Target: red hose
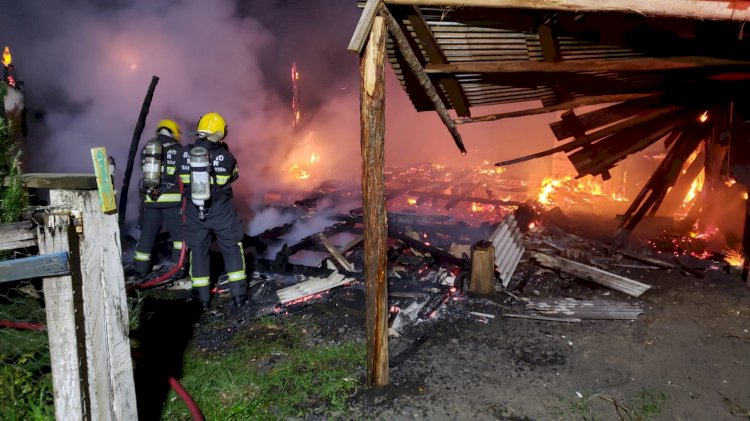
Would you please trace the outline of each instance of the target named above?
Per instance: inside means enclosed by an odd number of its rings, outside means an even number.
[[[145,289],[153,287],[167,280],[179,271],[183,267],[185,260],[187,247],[183,242],[183,247],[181,250],[178,262],[174,267],[164,274],[154,279],[145,282],[140,284],[130,286],[127,290],[127,294],[131,292],[135,289]]]
[[[0,320],[0,328],[10,328],[19,330],[42,331],[46,330],[46,326],[42,324],[38,323],[26,322],[17,322],[9,320]]]
[[[193,420],[198,421],[204,421],[205,419],[200,408],[190,395],[178,381],[176,378],[170,375],[169,378],[169,383],[171,387],[175,392],[184,402],[192,414]]]

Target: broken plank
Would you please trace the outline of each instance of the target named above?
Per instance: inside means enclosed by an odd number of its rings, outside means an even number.
[[[285,304],[300,298],[326,291],[349,283],[351,280],[343,275],[335,272],[326,278],[314,278],[286,288],[277,291],[277,295],[281,304]]]
[[[526,309],[537,311],[546,316],[569,317],[584,319],[609,320],[635,320],[639,314],[643,314],[643,310],[640,305],[617,301],[596,299],[590,300],[579,300],[571,298],[563,299],[540,299],[530,300],[526,305]]]
[[[638,297],[650,288],[651,286],[631,279],[584,264],[563,258],[552,256],[537,252],[531,252],[531,257],[535,260],[542,266],[554,269],[573,275],[582,279],[591,281],[634,297]]]
[[[329,253],[330,253],[343,269],[349,272],[353,272],[355,271],[353,266],[336,248],[330,241],[326,236],[321,233],[317,233],[318,238]]]
[[[41,277],[51,277],[64,276],[70,274],[69,259],[67,250],[35,256],[0,261],[0,282],[4,282]]]
[[[632,260],[651,265],[657,266],[664,269],[674,269],[678,266],[669,262],[664,261],[660,259],[630,253],[623,250],[618,250],[617,254]]]
[[[0,251],[35,246],[37,243],[37,235],[33,224],[29,221],[23,221],[14,223],[0,224]]]
[[[581,319],[575,318],[567,318],[551,317],[535,315],[515,314],[503,314],[503,317],[533,320],[542,321],[550,321],[559,322],[576,323],[581,322]]]

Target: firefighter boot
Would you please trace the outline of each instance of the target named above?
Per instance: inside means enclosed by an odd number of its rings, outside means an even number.
[[[193,290],[194,295],[197,295],[198,301],[200,302],[202,310],[208,310],[210,303],[210,286],[201,286],[199,287],[194,287]]]

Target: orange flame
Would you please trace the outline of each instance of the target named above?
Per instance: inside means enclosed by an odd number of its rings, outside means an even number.
[[[8,46],[5,46],[4,53],[3,51],[2,58],[2,62],[5,67],[7,67],[11,65],[12,59],[10,51]]]
[[[696,177],[693,181],[690,189],[683,200],[683,207],[684,207],[691,203],[695,198],[702,190],[705,178],[705,170],[702,170]]]
[[[724,256],[724,261],[728,263],[729,265],[737,267],[741,267],[744,262],[744,258],[742,250],[737,250],[728,248],[721,251]]]
[[[417,204],[417,199],[412,197],[407,198],[407,200],[408,204],[413,206]]]
[[[698,120],[699,122],[704,123],[708,120],[709,116],[708,111],[704,111],[698,118]]]

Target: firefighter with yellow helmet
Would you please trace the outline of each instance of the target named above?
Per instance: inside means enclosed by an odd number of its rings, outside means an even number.
[[[166,119],[160,121],[157,125],[155,137],[147,141],[141,152],[141,162],[143,173],[143,177],[140,188],[143,201],[141,220],[141,235],[135,248],[134,259],[134,268],[138,276],[145,277],[151,270],[152,257],[151,255],[157,235],[161,231],[162,225],[166,225],[172,241],[172,253],[174,262],[177,263],[183,245],[182,226],[182,214],[181,210],[182,198],[178,166],[184,148],[180,143],[181,132],[177,123],[172,120]]]
[[[214,234],[221,249],[223,257],[231,295],[236,306],[243,306],[247,300],[245,258],[242,244],[243,234],[242,222],[235,209],[231,184],[238,178],[238,166],[235,158],[223,141],[228,132],[226,122],[220,114],[211,112],[202,116],[197,125],[197,139],[183,154],[180,176],[183,182],[187,187],[185,192],[188,199],[185,211],[186,220],[184,228],[186,244],[190,252],[190,275],[193,289],[204,309],[208,308],[210,300],[210,278],[209,249]]]

